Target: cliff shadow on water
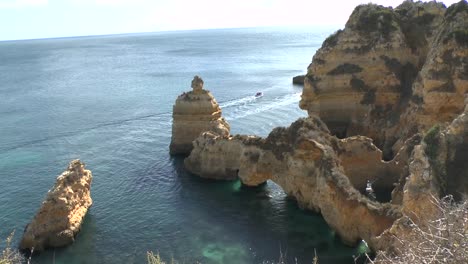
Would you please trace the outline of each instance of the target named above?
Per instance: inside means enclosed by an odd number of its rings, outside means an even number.
[[[354,257],[366,251],[366,247],[362,244],[355,248],[345,246],[340,239],[319,214],[299,208],[296,201],[287,196],[281,188],[271,181],[256,187],[243,186],[239,180],[229,181],[218,181],[200,178],[183,169],[183,156],[176,156],[170,158],[180,185],[180,199],[186,206],[186,211],[192,219],[205,219],[201,222],[193,221],[192,225],[188,230],[187,239],[197,244],[198,251],[193,252],[193,257],[204,263],[277,263],[281,256],[291,263],[312,263],[316,251],[320,263],[355,263]],[[164,256],[165,252],[159,252]]]

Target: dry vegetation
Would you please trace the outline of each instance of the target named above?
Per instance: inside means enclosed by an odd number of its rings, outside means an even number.
[[[25,259],[24,258],[22,254],[18,251],[14,249],[12,249],[11,244],[14,235],[14,231],[6,240],[6,245],[5,249],[1,252],[0,259],[0,264],[18,264],[23,263]]]
[[[405,246],[396,254],[391,254],[384,252],[378,252],[375,262],[370,260],[371,263],[394,264],[413,263],[411,264],[428,263],[439,263],[464,264],[468,263],[468,202],[465,198],[463,203],[455,203],[453,197],[449,196],[437,201],[442,217],[435,221],[431,221],[426,228],[422,228],[410,221],[411,232],[406,241],[400,241]]]

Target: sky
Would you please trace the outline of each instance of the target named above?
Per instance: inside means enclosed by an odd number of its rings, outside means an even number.
[[[397,7],[403,0],[251,0],[0,0],[0,40],[30,39],[43,38],[128,33],[219,28],[260,27],[264,26],[333,25],[343,27],[354,7],[360,4],[372,2],[386,6]],[[444,0],[447,6],[459,0]]]

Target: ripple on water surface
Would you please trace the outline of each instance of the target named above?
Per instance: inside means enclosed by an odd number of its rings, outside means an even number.
[[[35,213],[46,193],[71,159],[81,158],[93,172],[92,198],[94,202],[73,245],[34,256],[32,263],[144,263],[146,251],[159,252],[166,259],[174,258],[185,263],[199,262],[213,264],[245,264],[277,261],[281,252],[293,263],[311,263],[316,249],[321,263],[353,263],[352,256],[357,251],[343,245],[319,215],[299,209],[294,201],[289,200],[281,189],[272,182],[257,188],[243,188],[239,181],[217,182],[203,180],[184,171],[182,157],[170,157],[168,153],[172,121],[172,106],[177,95],[187,90],[194,75],[200,74],[223,108],[223,114],[231,124],[232,132],[266,136],[275,126],[285,126],[307,114],[298,108],[301,87],[291,85],[291,77],[300,74],[310,62],[311,56],[330,31],[281,31],[270,29],[223,30],[96,37],[0,43],[0,98],[6,98],[0,105],[0,213],[0,237],[6,237],[13,228],[17,230],[16,243],[22,230]],[[258,90],[263,92],[262,98],[253,97]]]

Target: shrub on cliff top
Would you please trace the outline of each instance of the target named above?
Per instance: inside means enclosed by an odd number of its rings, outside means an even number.
[[[338,43],[338,39],[339,35],[343,32],[343,30],[339,30],[337,31],[329,36],[330,37],[327,37],[323,43],[322,48],[329,47],[334,47]]]
[[[378,252],[375,261],[369,261],[372,263],[390,264],[409,263],[415,264],[430,263],[449,263],[456,264],[467,263],[468,257],[468,200],[461,203],[455,203],[453,197],[449,196],[439,200],[434,198],[434,203],[439,207],[441,218],[434,221],[429,222],[427,228],[422,228],[409,219],[410,223],[411,232],[403,242],[404,248],[396,254],[391,254],[387,252]]]
[[[450,6],[445,13],[445,18],[446,20],[451,21],[457,14],[461,12],[465,12],[468,13],[468,3],[465,1],[467,0],[463,0],[459,2]]]
[[[355,25],[354,25],[356,29],[364,33],[380,32],[384,37],[388,37],[391,32],[397,30],[396,24],[397,26],[395,15],[391,8],[387,8],[379,5],[371,4],[366,5],[362,5],[357,7],[350,17],[357,16]]]

